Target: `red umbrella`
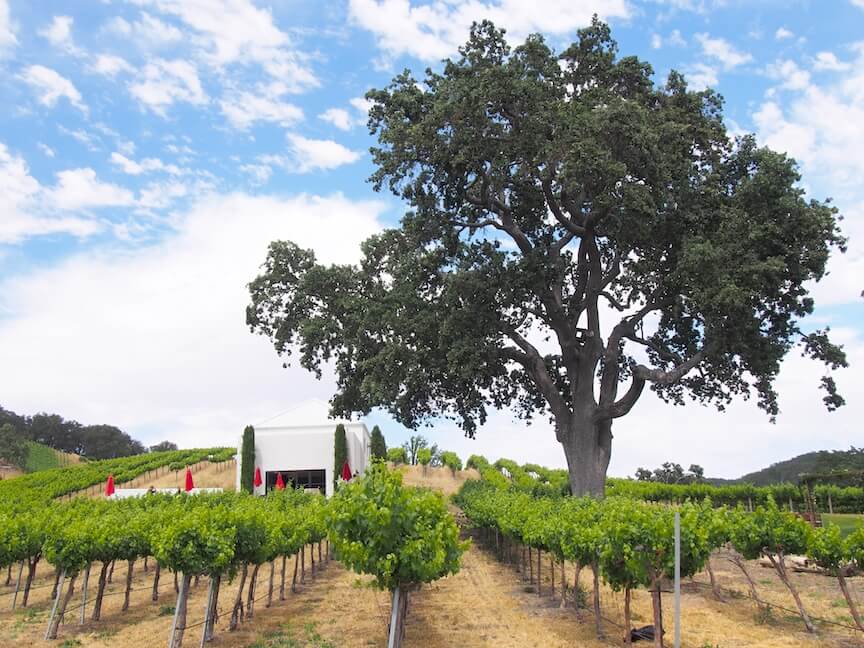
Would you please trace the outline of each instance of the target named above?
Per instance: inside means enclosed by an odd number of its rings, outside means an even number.
[[[185,479],[185,492],[189,492],[193,490],[194,486],[191,470],[187,465]]]
[[[109,474],[106,485],[105,495],[111,497],[115,492],[115,488],[113,474]]]
[[[256,467],[254,478],[254,486],[257,487],[261,486],[262,482],[260,467]]]
[[[285,484],[282,477],[281,472],[277,474],[277,479],[275,485],[276,489],[278,490],[282,490],[285,488]]]
[[[345,481],[349,481],[351,479],[352,475],[348,461],[346,460],[343,465],[341,478]]]

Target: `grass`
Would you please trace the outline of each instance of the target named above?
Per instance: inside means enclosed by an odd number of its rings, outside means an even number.
[[[844,537],[860,527],[864,526],[864,515],[860,514],[822,514],[822,522],[824,526],[830,523],[840,527],[841,533]]]
[[[247,648],[336,648],[336,644],[323,638],[316,629],[314,623],[306,623],[301,637],[295,635],[290,624],[283,625],[281,630],[264,633],[261,637]]]

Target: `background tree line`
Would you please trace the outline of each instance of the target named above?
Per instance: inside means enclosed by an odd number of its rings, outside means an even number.
[[[58,414],[38,413],[31,416],[21,415],[0,406],[0,429],[5,430],[0,437],[0,456],[8,461],[17,465],[16,459],[21,459],[23,444],[30,440],[57,450],[80,455],[89,459],[109,459],[139,454],[149,451],[146,447],[116,426],[105,424],[85,425],[74,420],[66,419]],[[176,444],[165,441],[149,449],[152,451],[177,449]]]

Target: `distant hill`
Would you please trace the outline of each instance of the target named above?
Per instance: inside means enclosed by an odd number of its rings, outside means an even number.
[[[802,473],[820,473],[838,470],[864,470],[864,448],[857,448],[853,446],[849,450],[841,451],[816,451],[803,454],[784,461],[775,463],[764,469],[744,475],[740,478],[735,480],[729,480],[710,478],[706,481],[717,485],[740,483],[750,483],[760,486],[784,482],[797,482]]]

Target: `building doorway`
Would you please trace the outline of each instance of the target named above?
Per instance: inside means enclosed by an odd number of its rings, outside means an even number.
[[[322,494],[326,494],[326,471],[323,469],[311,469],[309,470],[297,470],[267,471],[265,476],[266,492],[274,491],[278,473],[282,473],[282,478],[287,488],[318,489]]]

